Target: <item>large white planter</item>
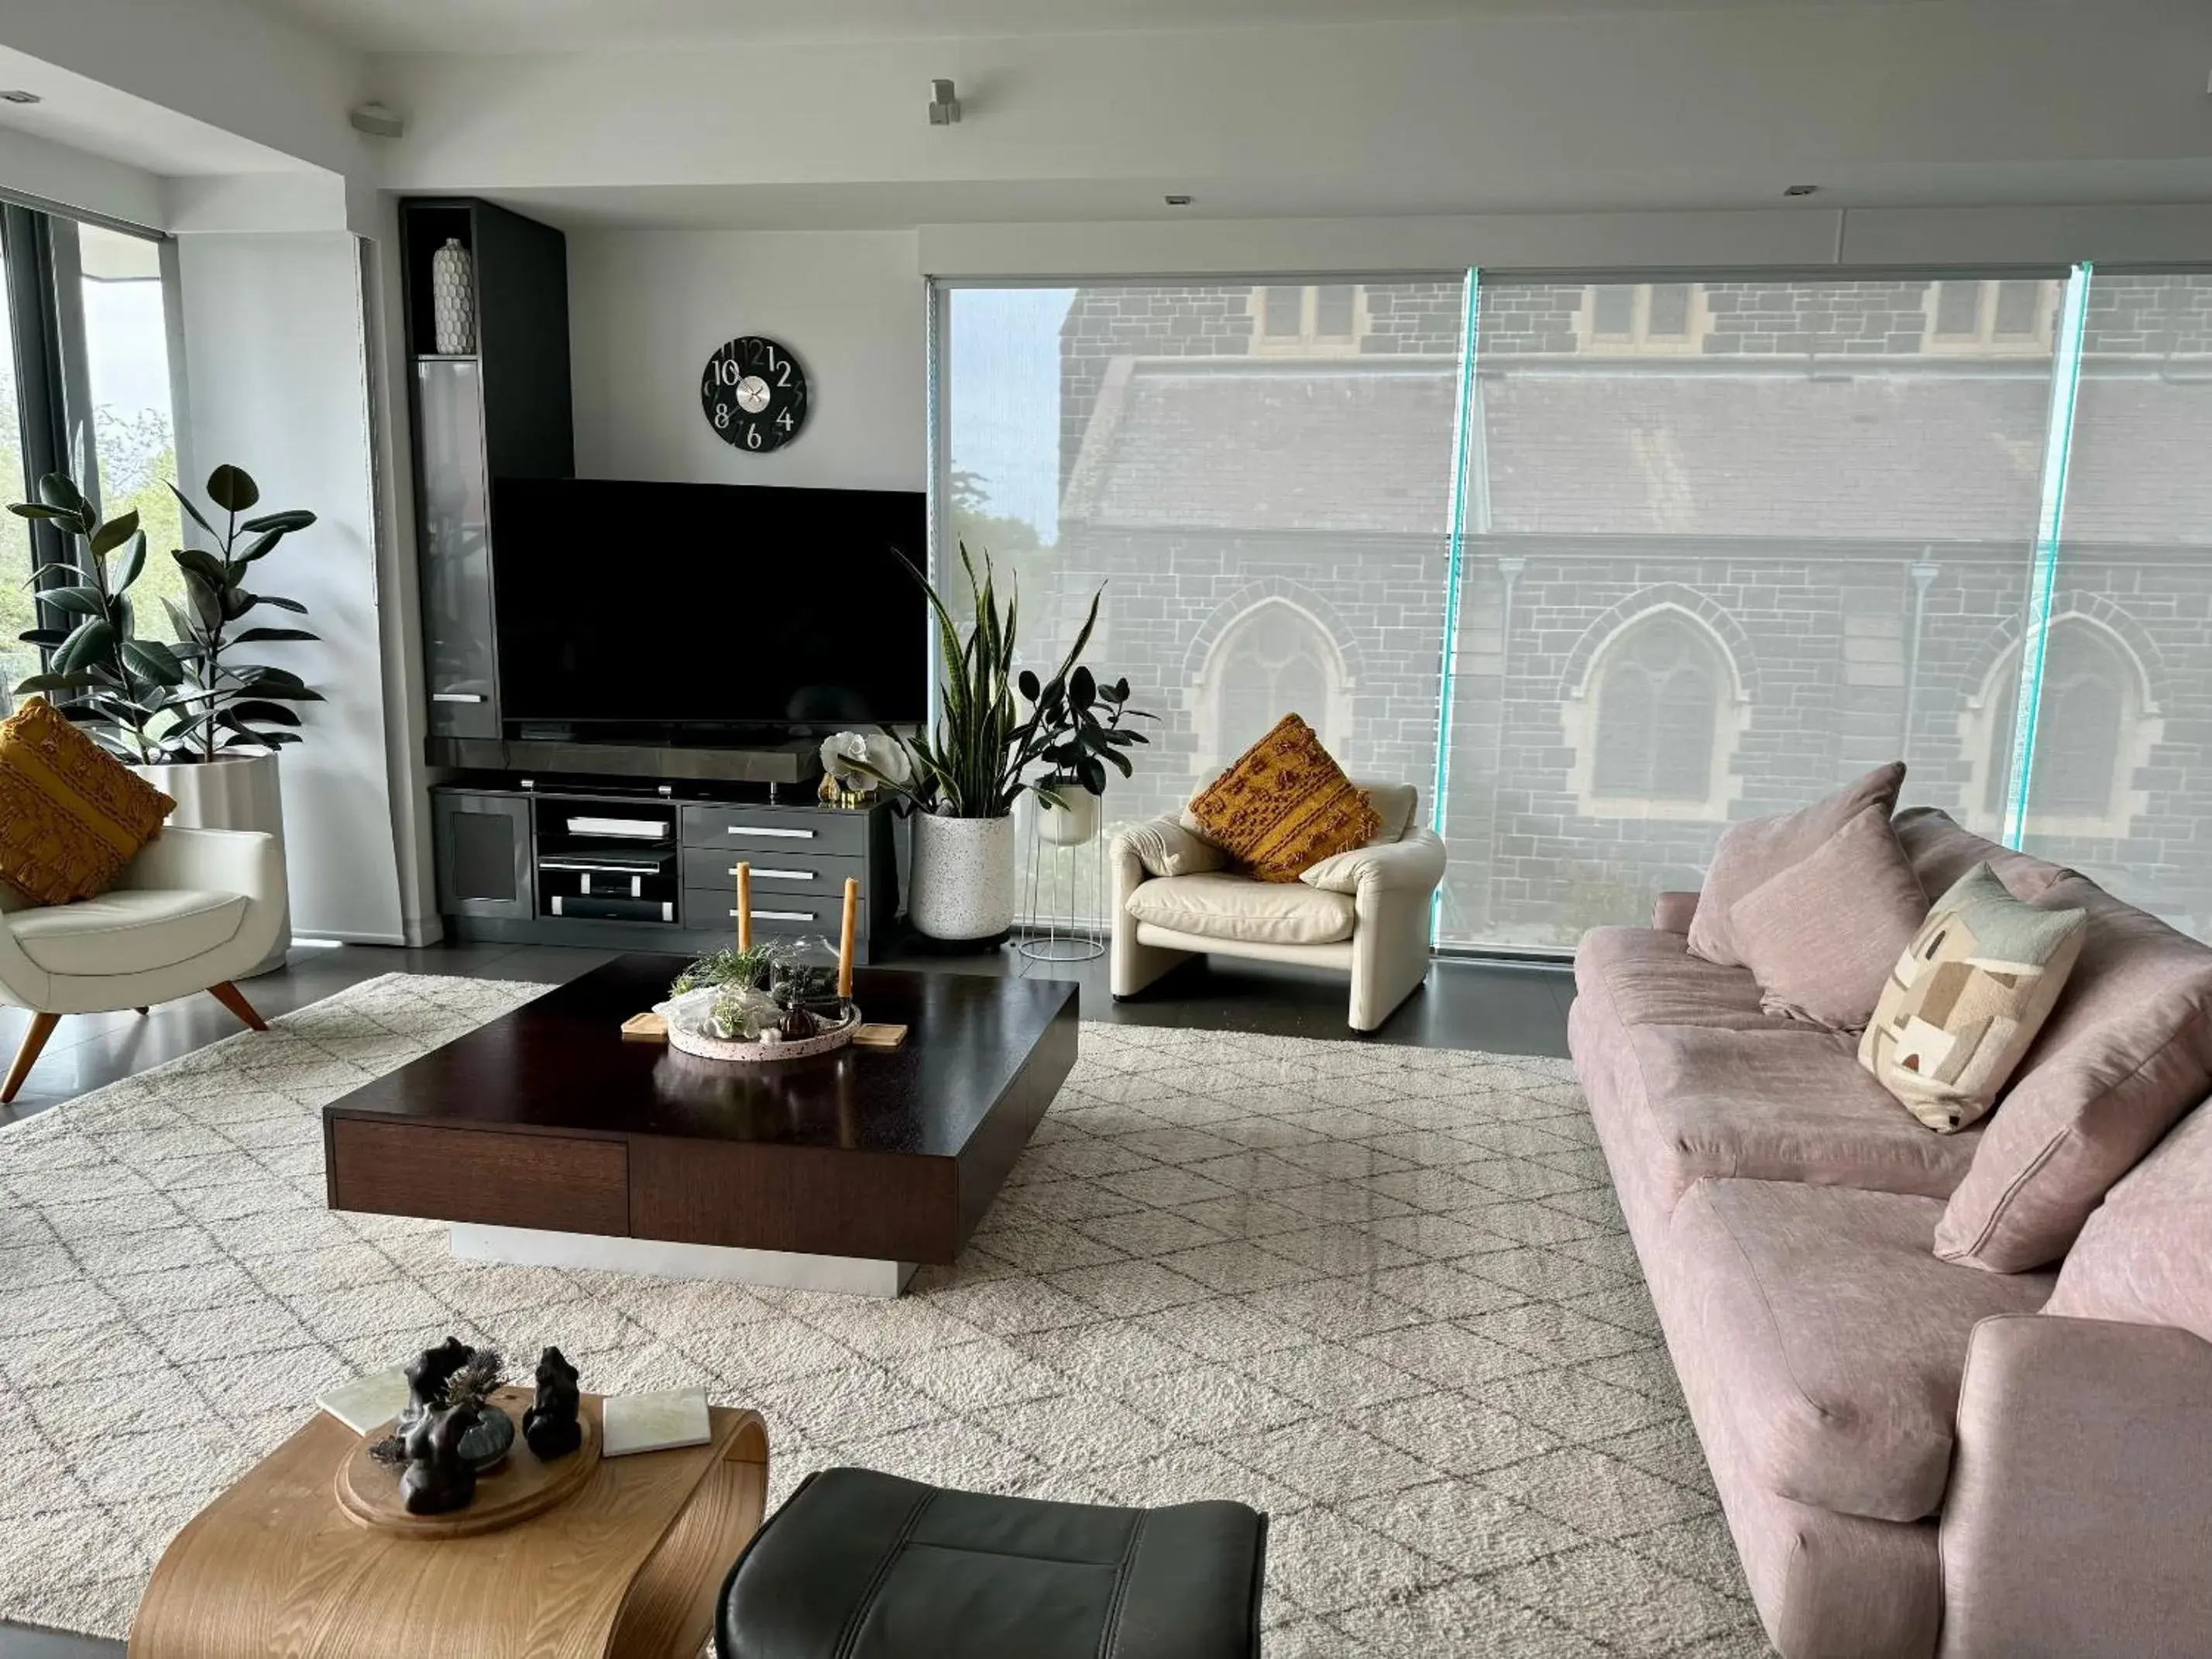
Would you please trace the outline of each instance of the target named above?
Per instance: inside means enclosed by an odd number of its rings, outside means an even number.
[[[282,866],[284,836],[277,755],[269,753],[250,757],[227,757],[204,763],[137,765],[131,769],[178,802],[167,822],[180,827],[259,830],[275,836]],[[247,977],[283,966],[290,941],[288,896],[271,953],[250,970]]]
[[[1055,807],[1040,797],[1037,803],[1039,839],[1048,845],[1062,848],[1075,848],[1087,844],[1098,834],[1100,797],[1078,786],[1065,786],[1058,791],[1064,804]]]
[[[957,818],[917,813],[912,819],[912,865],[908,907],[908,919],[918,931],[937,939],[956,940],[992,938],[1010,930],[1015,915],[1017,891],[1014,820],[1011,815],[994,818]]]

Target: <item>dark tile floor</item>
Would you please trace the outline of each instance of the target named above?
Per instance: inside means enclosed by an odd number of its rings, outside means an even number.
[[[1011,949],[958,956],[894,945],[885,962],[921,970],[1032,974],[1076,979],[1085,1018],[1317,1037],[1352,1037],[1345,1023],[1346,992],[1342,976],[1261,963],[1195,961],[1170,973],[1139,998],[1118,1004],[1110,1000],[1104,959],[1076,964],[1031,963]],[[1442,959],[1433,966],[1425,984],[1368,1041],[1563,1056],[1572,979],[1562,964]],[[149,1012],[71,1017],[57,1029],[12,1107],[0,1108],[0,1123],[15,1121],[233,1034],[238,1023],[210,998],[198,995]],[[381,973],[398,971],[560,982],[599,965],[611,952],[531,945],[450,944],[420,950],[367,946],[295,947],[285,968],[247,981],[241,988],[264,1018],[294,1011]],[[122,1659],[123,1644],[0,1623],[0,1659]],[[12,1053],[29,1017],[16,1009],[0,1010],[0,1058]]]

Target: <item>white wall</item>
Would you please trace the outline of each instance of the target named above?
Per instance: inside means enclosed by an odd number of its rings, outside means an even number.
[[[257,569],[259,585],[303,601],[319,643],[248,647],[255,656],[296,672],[328,700],[301,707],[304,742],[284,751],[282,765],[294,928],[303,934],[397,944],[403,932],[386,733],[377,560],[379,523],[361,243],[345,231],[182,236],[176,242],[188,415],[180,423],[181,469],[193,481],[224,460],[244,466],[260,483],[267,506],[309,507],[319,519]]]
[[[901,232],[763,233],[589,229],[568,235],[576,466],[583,477],[846,488],[919,489],[925,484],[925,295],[912,234]],[[811,409],[805,429],[784,451],[751,455],[723,441],[702,416],[698,383],[708,357],[724,342],[744,334],[768,335],[789,347],[807,374]]]

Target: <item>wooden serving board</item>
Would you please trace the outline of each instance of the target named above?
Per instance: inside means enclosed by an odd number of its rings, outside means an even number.
[[[514,1420],[517,1436],[502,1462],[479,1474],[472,1503],[461,1510],[422,1516],[406,1511],[401,1495],[401,1468],[377,1462],[369,1449],[390,1432],[389,1423],[362,1438],[337,1469],[335,1491],[339,1506],[358,1523],[402,1536],[424,1540],[467,1537],[501,1530],[541,1514],[570,1497],[589,1480],[601,1458],[601,1433],[596,1413],[579,1412],[583,1440],[577,1450],[548,1464],[530,1449],[521,1433],[521,1419],[534,1396],[532,1391],[511,1386],[496,1391],[492,1401]]]

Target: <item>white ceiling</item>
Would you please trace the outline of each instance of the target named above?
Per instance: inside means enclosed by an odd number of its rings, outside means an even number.
[[[230,175],[298,171],[303,165],[288,155],[155,103],[0,46],[0,88],[30,90],[42,100],[29,106],[0,101],[0,127],[165,176]]]
[[[1895,3],[1897,0],[256,0],[264,8],[288,14],[334,40],[364,52],[402,53],[476,52],[511,53],[619,49],[702,43],[1014,36],[1146,29],[1252,27],[1297,23],[1401,21],[1522,13],[1588,13],[1728,9],[1792,9],[1811,6]]]

